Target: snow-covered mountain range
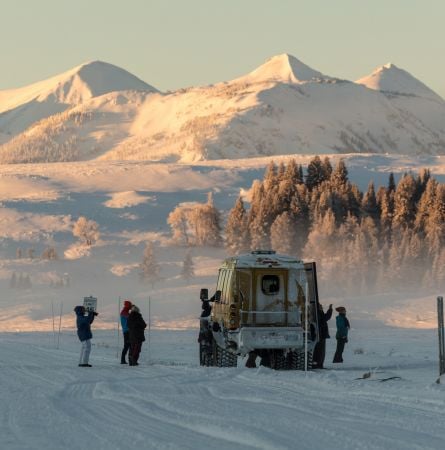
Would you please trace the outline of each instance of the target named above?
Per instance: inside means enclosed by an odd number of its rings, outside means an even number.
[[[190,162],[209,159],[234,159],[267,155],[339,153],[383,153],[416,155],[445,154],[445,100],[407,72],[391,64],[384,65],[369,75],[354,82],[327,76],[285,53],[273,57],[249,74],[230,81],[202,87],[195,87],[164,93],[116,66],[97,61],[84,64],[53,78],[20,89],[0,91],[0,162],[43,162],[100,159],[125,159]]]

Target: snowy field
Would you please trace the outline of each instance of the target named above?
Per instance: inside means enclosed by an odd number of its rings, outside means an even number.
[[[396,293],[358,298],[332,298],[325,284],[319,283],[321,304],[345,305],[353,328],[346,349],[344,366],[332,368],[335,340],[328,341],[326,370],[310,372],[278,372],[262,367],[247,370],[241,360],[237,369],[202,368],[198,366],[197,327],[201,307],[198,295],[201,286],[214,291],[218,267],[227,254],[224,249],[192,248],[195,276],[187,282],[179,276],[187,249],[171,245],[167,216],[180,202],[206,202],[207,193],[212,190],[216,207],[226,215],[240,193],[247,199],[253,179],[261,179],[271,157],[232,161],[226,160],[189,165],[139,162],[89,162],[0,166],[0,425],[2,449],[119,449],[138,448],[171,449],[443,449],[445,440],[445,384],[435,384],[438,375],[435,296],[445,293],[425,293],[408,297]],[[428,168],[439,182],[445,182],[444,157],[415,157],[344,154],[350,179],[364,189],[372,178],[377,186],[387,184],[389,172],[394,172],[397,181],[404,172]],[[118,364],[117,320],[120,300],[131,298],[148,318],[148,297],[151,301],[152,340],[143,347],[141,366],[132,368]],[[75,334],[73,309],[88,294],[99,297],[99,315],[93,326],[92,369],[77,368],[80,346]],[[153,287],[138,283],[139,266],[146,241],[153,241],[162,277]],[[89,249],[79,244],[72,234],[73,223],[81,214],[99,223],[101,239]],[[13,274],[29,276],[33,286],[19,289],[10,287]],[[47,247],[56,248],[58,260],[46,260],[40,256]],[[297,155],[297,164],[306,164],[314,155]],[[273,157],[276,163],[289,157]],[[333,155],[331,160],[334,165],[340,156]],[[369,379],[357,379],[370,372]],[[334,321],[329,322],[333,336]]]
[[[98,296],[102,328],[112,328],[116,321],[119,298],[129,298],[138,303],[146,303],[149,295],[154,302],[153,323],[171,328],[187,327],[199,311],[198,294],[201,287],[214,289],[218,267],[227,254],[224,249],[192,248],[195,276],[189,283],[179,277],[187,249],[170,245],[171,231],[167,223],[168,214],[179,204],[185,202],[206,202],[208,191],[213,193],[215,205],[225,216],[241,193],[248,202],[252,181],[263,177],[265,168],[272,159],[277,163],[295,157],[298,164],[308,164],[313,154],[236,160],[211,161],[193,165],[140,162],[89,162],[44,164],[0,165],[0,320],[0,331],[51,331],[53,311],[57,317],[63,308],[62,327],[71,326],[73,318],[72,310],[86,295]],[[387,184],[389,173],[394,172],[397,181],[405,172],[428,168],[439,182],[445,182],[445,159],[439,156],[415,157],[383,155],[350,154],[330,156],[333,164],[341,157],[345,159],[351,180],[365,190],[369,181],[374,180],[376,186]],[[409,318],[399,305],[393,305],[394,299],[376,298],[359,306],[354,313],[369,311],[373,317],[382,317],[388,323],[411,327],[419,325],[417,306],[420,299],[404,299],[410,302]],[[161,280],[152,287],[138,283],[138,273],[146,241],[153,242],[161,271]],[[90,248],[79,245],[72,234],[73,223],[82,215],[97,222],[101,233],[100,241]],[[13,274],[30,276],[32,289],[10,289]],[[53,247],[58,255],[58,260],[46,260],[40,257],[47,247]],[[434,314],[434,305],[420,311],[420,317],[430,322]],[[347,307],[354,308],[357,299],[337,299]],[[326,303],[329,290],[321,285],[322,302]],[[70,279],[70,287],[57,288],[64,278]],[[32,248],[35,257],[30,258],[28,253]],[[16,257],[21,248],[22,258]]]
[[[238,368],[202,368],[198,366],[196,331],[152,331],[150,343],[145,342],[139,367],[121,366],[117,358],[118,346],[116,331],[94,331],[91,368],[78,368],[77,361],[80,346],[74,331],[63,331],[60,337],[51,333],[0,333],[1,398],[0,419],[1,449],[137,449],[340,449],[443,449],[445,438],[445,384],[437,384],[437,339],[434,330],[396,329],[364,321],[354,321],[351,336],[344,355],[345,363],[340,367],[331,364],[335,344],[333,338],[327,342],[327,370],[309,372],[273,371],[267,368],[246,369],[241,359]],[[370,371],[370,378],[357,380]],[[380,379],[398,377],[385,381]]]

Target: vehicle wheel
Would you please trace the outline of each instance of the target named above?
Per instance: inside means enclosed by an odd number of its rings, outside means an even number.
[[[231,352],[218,346],[214,340],[214,359],[216,367],[237,367],[237,355]]]
[[[200,342],[199,348],[200,366],[211,367],[215,365],[214,362],[214,353],[212,344],[206,341],[204,342]]]
[[[304,350],[295,350],[297,351],[292,351],[288,353],[287,358],[287,367],[291,370],[305,370],[305,354]],[[312,370],[312,353],[310,350],[307,354],[307,366],[308,370]]]
[[[272,350],[270,353],[270,367],[275,370],[287,370],[288,368],[286,357],[283,351],[284,350]]]

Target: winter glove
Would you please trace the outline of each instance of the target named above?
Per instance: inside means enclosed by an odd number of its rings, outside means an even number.
[[[98,316],[98,312],[95,312],[94,310],[93,314],[94,316]]]

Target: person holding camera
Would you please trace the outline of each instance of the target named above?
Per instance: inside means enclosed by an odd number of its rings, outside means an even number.
[[[81,350],[79,363],[79,367],[92,367],[89,363],[89,358],[91,350],[91,340],[92,338],[91,325],[98,313],[92,310],[89,310],[87,315],[85,315],[86,311],[85,306],[77,306],[73,309],[76,315],[77,334],[82,345]]]

